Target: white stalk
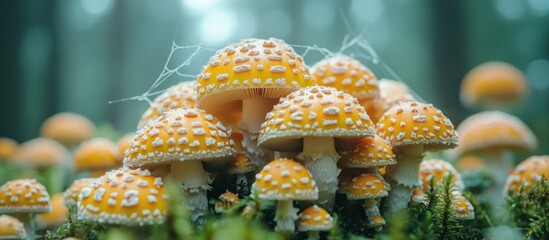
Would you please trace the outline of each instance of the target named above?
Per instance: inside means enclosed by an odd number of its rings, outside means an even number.
[[[500,206],[504,203],[503,190],[507,179],[509,175],[509,171],[512,166],[512,153],[505,151],[494,151],[483,154],[487,164],[487,169],[494,182],[487,190],[487,196],[490,201],[495,207]]]
[[[277,200],[277,209],[275,215],[275,220],[277,224],[274,231],[283,232],[295,232],[295,222],[298,218],[297,212],[298,214],[299,209],[293,207],[292,200]]]
[[[318,231],[310,231],[308,232],[308,236],[307,240],[316,240],[320,239],[320,232]]]
[[[259,132],[267,114],[271,110],[278,100],[276,99],[253,98],[251,99],[246,99],[242,100],[242,117],[239,123],[239,127],[242,131],[244,135],[243,141],[243,145],[247,152],[256,166],[260,169],[270,161],[272,160],[273,152],[269,150],[259,147],[257,143]]]
[[[365,199],[363,206],[367,220],[369,225],[374,225],[379,224],[383,225],[383,223],[376,223],[372,220],[377,216],[380,216],[380,212],[378,207],[378,203],[377,199]]]
[[[33,240],[35,239],[34,234],[35,234],[34,229],[34,227],[32,219],[32,214],[30,213],[19,213],[16,215],[19,220],[23,223],[26,234],[26,239],[29,240]]]
[[[189,161],[179,161],[171,164],[171,176],[173,181],[180,186],[181,193],[185,198],[187,204],[187,208],[190,212],[192,221],[199,224],[203,224],[205,220],[205,215],[208,209],[207,191],[211,188],[209,185],[212,181],[210,174],[205,171],[201,161],[193,160]]]
[[[409,201],[412,194],[413,189],[420,186],[419,166],[422,159],[424,150],[423,145],[409,145],[407,146],[395,147],[395,152],[397,156],[397,164],[388,168],[387,177],[386,177],[391,185],[391,189],[384,205],[387,208],[388,212],[394,212],[407,207]]]
[[[305,166],[308,169],[316,183],[319,190],[319,197],[315,202],[316,204],[330,212],[332,211],[335,199],[335,193],[338,188],[338,176],[341,170],[337,168],[337,162],[340,157],[337,153],[335,147],[334,138],[328,137],[305,137],[303,140],[303,152],[298,155],[297,157]]]

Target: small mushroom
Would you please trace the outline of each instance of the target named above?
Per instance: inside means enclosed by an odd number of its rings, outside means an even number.
[[[78,217],[82,219],[103,224],[111,224],[131,226],[141,226],[146,225],[161,224],[165,222],[167,214],[168,202],[168,196],[165,190],[162,178],[151,175],[149,171],[137,169],[132,170],[123,168],[108,172],[103,176],[99,178],[89,187],[83,187],[80,193],[78,203]]]
[[[329,213],[325,210],[317,205],[314,205],[306,209],[301,212],[297,221],[297,227],[298,231],[304,232],[308,232],[308,240],[315,240],[320,239],[319,231],[330,231],[334,224],[333,219]]]
[[[260,172],[256,176],[256,180],[252,186],[252,195],[257,195],[260,200],[277,200],[277,207],[275,215],[276,226],[274,230],[284,232],[295,232],[295,222],[298,218],[297,214],[298,209],[293,207],[293,200],[314,200],[318,198],[318,189],[315,182],[307,169],[302,165],[292,160],[286,159],[277,159],[264,166]]]
[[[222,213],[232,207],[236,206],[239,202],[239,197],[235,194],[227,190],[226,192],[220,195],[218,200],[215,205],[215,212],[218,213]]]
[[[314,86],[301,89],[283,98],[279,102],[267,116],[260,133],[258,142],[260,146],[276,151],[289,152],[302,152],[296,157],[308,168],[318,185],[319,191],[319,198],[315,203],[329,211],[332,211],[337,187],[337,177],[340,171],[337,167],[337,161],[341,158],[336,150],[343,151],[352,150],[363,137],[374,136],[375,132],[374,126],[364,109],[355,98],[334,88],[319,86]]]
[[[461,84],[460,97],[462,104],[468,107],[481,107],[487,109],[499,109],[508,106],[513,102],[517,102],[525,98],[529,92],[529,85],[524,74],[515,67],[507,63],[499,62],[488,62],[478,66],[473,69],[466,75]]]
[[[464,184],[461,178],[460,174],[450,163],[440,159],[429,159],[421,162],[419,171],[422,184],[422,189],[425,193],[430,185],[431,178],[434,178],[434,183],[435,189],[438,184],[442,182],[445,177],[451,174],[453,175],[452,182],[453,184],[458,190],[463,191],[464,189]]]
[[[26,235],[25,231],[24,224],[21,222],[16,218],[6,215],[1,215],[0,218],[0,239],[25,239]]]
[[[239,125],[240,129],[244,134],[244,144],[247,154],[259,169],[272,159],[271,153],[257,146],[257,137],[266,115],[273,107],[280,97],[284,97],[290,93],[303,87],[316,85],[315,79],[309,75],[309,71],[303,60],[292,48],[282,40],[272,38],[268,40],[256,39],[247,39],[237,43],[231,44],[215,53],[199,75],[195,88],[197,95],[197,101],[196,106],[215,115],[225,115],[235,110],[225,107],[236,101],[241,101],[242,116]]]
[[[71,148],[88,139],[92,138],[95,132],[95,125],[88,119],[80,114],[67,112],[63,112],[54,115],[49,118],[41,125],[40,136],[53,139],[63,144],[68,148]]]
[[[549,179],[549,154],[544,156],[532,156],[522,162],[516,167],[508,178],[505,186],[503,190],[503,195],[506,196],[510,190],[513,194],[527,194],[530,190],[531,186],[544,177]]]
[[[369,225],[377,227],[385,224],[383,218],[379,219],[381,216],[378,205],[378,199],[388,196],[388,192],[390,188],[388,184],[379,176],[374,174],[366,173],[354,178],[349,186],[347,193],[347,198],[350,200],[363,200],[364,202],[363,206],[367,220]],[[378,218],[375,221],[374,218]]]
[[[34,214],[46,213],[51,211],[51,203],[49,195],[44,186],[33,179],[19,179],[15,180],[9,181],[0,187],[0,213],[11,213],[16,214],[19,219],[24,225],[27,239],[34,239],[34,228],[32,218]]]
[[[0,138],[0,162],[6,160],[10,160],[16,156],[18,151],[18,144],[16,141],[9,138]]]
[[[233,159],[235,155],[234,141],[230,138],[231,130],[226,128],[216,118],[202,110],[194,108],[178,108],[166,112],[160,117],[148,122],[143,128],[138,131],[134,137],[131,147],[125,152],[124,165],[131,168],[142,168],[157,167],[163,165],[171,167],[171,178],[180,188],[181,194],[185,196],[187,207],[191,213],[191,219],[199,224],[204,223],[204,218],[208,208],[207,191],[212,187],[208,186],[212,181],[210,174],[204,170],[203,162],[216,162],[225,163]]]
[[[113,142],[106,138],[93,138],[82,143],[76,150],[74,156],[74,168],[78,171],[89,171],[92,177],[96,178],[102,176],[107,171],[119,167],[122,162],[122,156],[119,152],[118,146]]]
[[[417,102],[409,101],[411,102],[402,102],[394,106],[390,109],[382,116],[377,124],[377,135],[389,141],[397,158],[398,164],[389,167],[386,176],[391,185],[391,191],[388,197],[386,206],[389,212],[394,212],[406,207],[411,196],[412,190],[420,185],[419,172],[419,165],[423,157],[425,152],[439,151],[456,147],[458,144],[458,137],[453,125],[449,119],[444,116],[442,112],[431,105]]]
[[[452,208],[455,214],[455,217],[459,220],[471,220],[475,218],[474,209],[471,203],[466,198],[462,196],[461,192],[457,191],[453,191],[452,193],[453,197],[452,204]]]

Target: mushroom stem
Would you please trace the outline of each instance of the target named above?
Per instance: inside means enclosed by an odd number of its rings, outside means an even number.
[[[501,205],[504,203],[504,199],[501,194],[504,188],[507,178],[509,175],[509,171],[512,167],[512,154],[507,151],[492,151],[484,154],[484,158],[487,163],[487,167],[488,171],[494,182],[487,190],[487,196],[491,203],[496,207]]]
[[[175,183],[180,185],[180,189],[181,193],[185,198],[187,204],[187,208],[191,214],[192,221],[198,224],[203,224],[205,220],[205,215],[208,209],[207,191],[211,188],[209,185],[212,181],[209,173],[205,171],[201,161],[195,160],[190,160],[188,161],[178,161],[171,164],[171,175],[172,179]]]
[[[423,145],[408,145],[406,146],[395,147],[395,151],[398,163],[388,169],[387,177],[386,177],[391,185],[391,189],[384,205],[387,208],[388,212],[394,212],[407,207],[414,188],[420,186],[419,167],[421,161],[423,157],[424,148]]]
[[[380,212],[378,207],[378,203],[377,199],[373,198],[369,199],[365,199],[364,202],[363,206],[367,220],[369,225],[383,225],[383,222],[379,223],[375,222],[374,219],[376,216],[380,216]]]
[[[318,231],[310,231],[308,232],[308,236],[307,240],[316,240],[320,239],[320,232]]]
[[[18,212],[17,217],[23,224],[25,229],[26,235],[26,239],[29,240],[33,240],[35,239],[34,235],[35,233],[34,231],[34,227],[32,219],[32,214],[30,213],[19,213]]]
[[[303,152],[296,157],[301,161],[310,172],[318,187],[319,191],[319,196],[315,203],[329,212],[332,211],[335,199],[335,193],[338,188],[338,176],[341,170],[337,168],[337,162],[340,157],[336,152],[334,138],[330,137],[305,137],[303,140]]]
[[[251,158],[255,165],[260,169],[272,159],[272,151],[259,147],[257,144],[258,137],[261,125],[265,120],[267,113],[271,110],[278,100],[276,99],[253,98],[251,99],[246,99],[242,100],[242,117],[239,124],[239,128],[243,131],[244,136],[243,141],[243,145],[246,150],[246,152]]]
[[[274,231],[285,232],[295,232],[295,222],[298,218],[297,212],[298,214],[299,209],[293,207],[293,203],[292,200],[277,200],[277,209],[275,215],[275,220],[277,224]]]

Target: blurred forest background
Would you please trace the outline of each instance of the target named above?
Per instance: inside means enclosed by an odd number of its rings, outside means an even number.
[[[456,125],[473,112],[463,108],[459,101],[459,85],[465,74],[473,67],[484,62],[497,60],[511,63],[526,74],[531,87],[531,94],[524,104],[510,111],[533,129],[541,145],[537,153],[549,154],[549,0],[436,1],[372,0],[333,1],[323,0],[292,1],[288,0],[249,1],[195,0],[138,1],[108,0],[56,0],[42,1],[20,0],[16,1],[3,1],[1,9],[1,75],[0,100],[1,104],[0,135],[22,142],[37,136],[41,123],[48,117],[60,111],[70,111],[83,114],[99,125],[110,126],[121,133],[134,131],[140,116],[148,107],[147,102],[131,101],[109,104],[108,101],[139,95],[146,91],[159,75],[171,50],[172,42],[182,45],[201,44],[214,50],[244,38],[280,38],[291,44],[320,46],[335,51],[339,49],[346,34],[353,36],[361,34],[369,41],[382,59],[421,97],[441,109]],[[197,74],[209,55],[201,53],[183,73]],[[163,85],[161,90],[183,79],[175,77]],[[312,56],[305,61],[311,66],[319,59]],[[389,77],[379,73],[379,77]]]

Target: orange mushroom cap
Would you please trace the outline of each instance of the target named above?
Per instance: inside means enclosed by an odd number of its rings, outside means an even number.
[[[88,170],[94,170],[109,169],[114,168],[120,165],[121,161],[121,156],[118,147],[115,143],[108,139],[104,138],[94,138],[84,142],[79,146],[75,152],[74,157],[74,165],[75,169],[79,171]]]
[[[325,59],[317,63],[311,68],[311,72],[315,77],[319,85],[333,87],[351,95],[359,100],[376,98],[379,94],[379,89],[376,77],[371,70],[358,61],[350,57],[342,55],[338,55]]]
[[[475,156],[471,155],[466,155],[464,156],[459,158],[455,164],[457,169],[461,171],[464,171],[487,168],[485,162],[481,159]]]
[[[375,100],[373,104],[369,105],[372,109],[366,109],[374,123],[377,123],[384,113],[389,110],[392,106],[396,105],[401,102],[408,101],[415,101],[415,99],[409,88],[403,83],[394,80],[384,79],[380,79],[379,82],[379,86],[380,96]]]
[[[252,186],[252,191],[257,192],[260,199],[271,200],[314,200],[318,198],[318,188],[309,171],[304,166],[297,162],[289,159],[277,159],[264,166],[262,170],[255,176],[256,180]]]
[[[180,108],[167,111],[160,117],[147,123],[141,130],[137,131],[131,147],[125,154],[124,165],[130,167],[138,167],[159,164],[167,164],[173,161],[187,161],[198,160],[204,161],[231,160],[235,155],[234,142],[230,137],[232,131],[224,127],[216,118],[202,110],[193,108]]]
[[[78,216],[82,219],[100,223],[130,225],[128,226],[140,225],[160,224],[164,222],[166,217],[168,204],[167,200],[168,196],[165,192],[164,186],[161,178],[150,175],[150,171],[137,169],[133,170],[125,169],[117,169],[109,172],[105,175],[101,177],[89,187],[82,188],[79,198],[78,205]]]
[[[43,124],[41,128],[41,136],[51,138],[61,143],[66,146],[71,146],[82,142],[90,138],[94,135],[95,131],[95,126],[90,120],[83,116],[75,113],[63,112],[54,115],[47,119]]]
[[[331,215],[324,209],[315,205],[307,208],[300,213],[297,222],[297,227],[298,231],[326,231],[330,230],[333,226],[333,219]]]
[[[351,200],[359,200],[373,198],[384,197],[388,196],[388,191],[390,187],[386,184],[384,180],[377,175],[373,174],[366,173],[361,175],[354,178],[348,188],[347,194],[347,198]]]
[[[0,239],[25,239],[26,237],[26,233],[24,228],[24,224],[17,219],[8,215],[1,215],[0,218]]]
[[[532,185],[541,180],[542,177],[549,178],[549,154],[544,156],[532,156],[526,160],[520,163],[514,170],[508,178],[506,184],[504,188],[504,196],[510,191],[514,193],[519,193],[522,187],[522,194],[528,193]]]
[[[397,164],[396,157],[393,153],[392,149],[386,141],[378,136],[373,137],[366,137],[362,139],[360,143],[356,146],[354,150],[343,153],[341,160],[338,161],[338,164],[341,163],[341,166],[347,168],[365,168],[378,167]]]
[[[18,151],[18,146],[17,142],[9,138],[0,138],[0,160],[6,159],[10,159],[16,156],[16,155]]]
[[[296,54],[292,47],[281,40],[272,38],[268,40],[254,39],[247,39],[235,44],[230,45],[218,51],[215,55],[211,57],[209,62],[198,76],[198,80],[195,87],[197,94],[197,107],[211,111],[233,101],[251,98],[272,98],[277,99],[303,87],[315,85],[316,81],[309,74],[309,69],[304,63],[302,58]]]
[[[51,211],[48,213],[42,214],[38,217],[38,221],[39,225],[43,228],[48,228],[60,225],[66,221],[68,209],[63,203],[63,195],[64,194],[60,193],[55,195],[51,197]]]
[[[35,138],[24,143],[20,145],[18,153],[15,158],[15,162],[20,165],[40,168],[44,168],[60,164],[69,157],[69,153],[67,149],[62,145],[55,141],[51,139],[45,138]]]
[[[457,147],[458,143],[458,135],[449,119],[444,116],[442,112],[431,105],[417,102],[401,102],[390,109],[384,114],[377,124],[377,135],[389,141],[392,147],[419,144],[423,144],[428,152]]]
[[[227,190],[227,191],[219,196],[219,200],[216,202],[215,207],[215,211],[216,213],[220,213],[238,204],[240,199],[237,195]]]
[[[429,160],[425,160],[420,163],[420,170],[419,170],[421,182],[423,187],[422,191],[427,191],[429,186],[430,186],[430,182],[433,177],[435,178],[434,186],[436,187],[439,183],[443,181],[444,178],[450,174],[454,174],[452,180],[456,187],[463,191],[464,187],[464,184],[461,178],[460,174],[450,163],[443,160],[437,159],[431,159]]]
[[[120,156],[124,156],[125,151],[131,147],[132,141],[134,137],[134,136],[133,132],[132,134],[128,134],[119,139],[116,144],[117,144],[119,151],[119,153],[122,155]]]
[[[454,193],[453,191],[454,197],[454,198],[452,202],[452,209],[453,209],[457,219],[464,220],[471,220],[475,218],[474,209],[471,203],[466,198],[462,196],[460,192],[455,191]]]
[[[351,96],[334,88],[319,86],[314,86],[301,89],[281,99],[279,103],[275,105],[272,111],[267,114],[266,120],[262,125],[258,141],[258,145],[275,151],[294,152],[301,151],[303,143],[302,137],[334,137],[337,145],[340,150],[349,150],[355,147],[362,137],[375,135],[375,129],[363,107],[359,105],[357,100]]]
[[[51,203],[49,195],[45,187],[34,179],[18,179],[16,180],[9,181],[0,187],[0,212],[5,213],[48,213],[51,209]]]
[[[510,102],[521,100],[528,94],[529,90],[526,78],[522,72],[513,66],[509,64],[501,62],[489,62],[480,65],[471,70],[465,77],[461,85],[461,90],[460,95],[462,103],[467,106],[477,106],[482,105],[497,106],[506,104]]]
[[[194,88],[195,81],[189,81],[187,82],[182,82],[173,86],[169,88],[162,94],[155,98],[151,106],[142,116],[140,120],[138,125],[138,129],[143,127],[148,121],[155,119],[162,115],[165,112],[177,108],[185,107],[194,108],[196,101],[196,94]]]
[[[536,149],[537,145],[537,141],[535,136],[532,132],[521,120],[516,117],[506,113],[498,111],[488,111],[473,115],[464,120],[458,127],[460,146],[454,150],[458,154],[462,155],[468,153],[487,150],[498,150],[502,149],[523,151]]]
[[[74,181],[67,189],[63,194],[64,200],[64,204],[68,206],[75,206],[77,203],[79,195],[83,187],[90,187],[92,183],[96,182],[96,178],[82,178]]]
[[[242,153],[238,153],[237,155],[236,153],[236,157],[232,162],[228,170],[229,173],[234,174],[246,173],[251,172],[256,170],[256,167],[251,160],[246,154]]]

